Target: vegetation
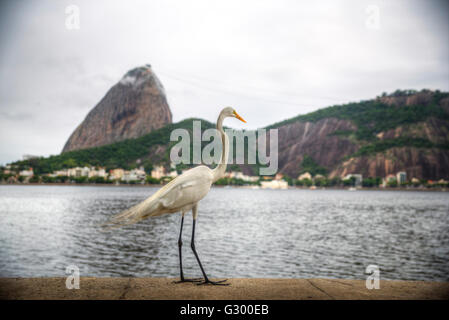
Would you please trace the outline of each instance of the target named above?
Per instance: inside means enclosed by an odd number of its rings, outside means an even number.
[[[364,178],[362,182],[362,186],[365,187],[369,187],[367,188],[373,187],[377,187],[382,183],[382,179],[380,177],[376,177],[374,178],[370,177],[368,178]]]
[[[220,186],[229,185],[239,186],[248,185],[259,185],[259,181],[253,182],[247,181],[241,180],[243,179],[231,178],[222,178],[218,180],[213,184]]]
[[[336,131],[332,134],[344,138],[349,138],[356,141],[361,147],[351,157],[365,156],[385,151],[395,147],[434,148],[449,149],[449,143],[438,144],[422,138],[400,137],[393,139],[380,140],[375,134],[400,126],[409,125],[423,121],[430,117],[434,117],[449,121],[449,114],[440,105],[440,100],[449,97],[449,93],[437,91],[432,93],[432,101],[427,105],[418,105],[402,107],[388,105],[377,99],[328,107],[305,115],[301,115],[272,125],[266,128],[277,128],[283,125],[299,121],[310,121],[315,122],[328,117],[348,120],[356,125],[357,130],[342,130]],[[170,142],[170,135],[173,130],[178,128],[188,130],[192,136],[192,126],[193,120],[201,121],[202,131],[216,126],[212,123],[199,119],[190,118],[174,124],[170,124],[141,137],[99,147],[68,152],[45,158],[35,158],[12,163],[20,170],[32,167],[35,174],[40,175],[42,181],[44,175],[58,170],[80,166],[104,166],[107,170],[115,168],[121,168],[129,170],[142,165],[146,173],[150,174],[154,164],[168,166],[170,148],[178,142]],[[319,166],[311,156],[305,155],[298,169],[300,173],[309,172],[313,175],[326,175],[328,171],[325,167]],[[383,93],[381,97],[395,97],[408,96],[417,92],[413,90],[397,90],[390,94]],[[178,173],[192,166],[179,164],[176,169]],[[331,185],[336,181],[321,181],[322,186]],[[239,165],[230,165],[232,171],[240,171]],[[254,173],[258,171],[260,164],[252,165]],[[93,183],[104,183],[99,180],[88,180]],[[1,175],[0,180],[6,180],[10,177]],[[160,181],[148,180],[147,183],[160,183]],[[57,177],[57,181],[66,182]],[[296,185],[297,181],[288,181]],[[203,147],[209,142],[202,142]],[[232,183],[238,184],[241,182],[233,181]],[[244,145],[247,146],[247,138]],[[52,180],[46,177],[46,181]],[[309,182],[303,182],[305,186]]]
[[[376,139],[375,134],[403,125],[423,121],[429,117],[436,117],[442,119],[449,120],[449,115],[439,104],[440,100],[444,98],[449,97],[449,93],[443,93],[438,91],[433,94],[432,102],[427,106],[418,105],[403,107],[390,106],[377,99],[339,105],[324,108],[308,114],[299,116],[273,124],[266,128],[277,128],[281,126],[299,121],[304,122],[306,121],[315,122],[325,118],[334,118],[350,120],[357,126],[358,130],[355,132],[357,139],[370,141]],[[410,90],[396,90],[391,96],[409,95],[416,91]]]
[[[425,139],[420,138],[400,137],[400,138],[380,140],[375,141],[369,144],[364,145],[356,152],[351,156],[354,157],[373,154],[385,151],[391,148],[398,147],[404,147],[427,148],[434,148],[449,149],[449,144],[437,144]]]
[[[449,113],[440,106],[440,101],[445,98],[449,97],[449,93],[438,91],[432,92],[432,100],[428,105],[392,106],[385,104],[379,99],[363,101],[333,106],[302,115],[271,125],[266,129],[275,128],[295,122],[304,122],[306,121],[315,122],[325,118],[333,118],[349,120],[357,126],[357,130],[341,130],[335,131],[332,135],[343,137],[349,137],[353,138],[360,143],[361,147],[357,152],[349,157],[355,157],[377,153],[395,147],[438,148],[445,149],[449,149],[449,144],[436,144],[422,138],[402,137],[394,139],[380,140],[376,137],[378,133],[401,126],[411,125],[425,120],[430,117],[434,117],[443,120],[449,121]],[[383,93],[381,97],[396,97],[407,96],[418,93],[414,90],[397,90],[390,94]],[[421,92],[428,92],[428,89]]]
[[[303,179],[301,180],[297,180],[296,183],[297,186],[304,186],[309,187],[313,185],[313,181],[310,179]]]
[[[159,184],[162,182],[158,179],[154,178],[150,176],[147,176],[146,179],[146,183],[151,184]]]
[[[301,169],[300,174],[307,172],[314,176],[318,174],[322,175],[326,175],[327,173],[327,169],[317,164],[314,159],[306,154],[306,156],[305,154],[301,163]]]
[[[21,170],[25,168],[32,167],[36,174],[50,173],[56,170],[58,170],[80,166],[104,166],[108,169],[116,168],[131,169],[137,166],[136,161],[141,160],[147,173],[151,172],[152,164],[151,157],[158,162],[169,163],[169,149],[177,142],[171,142],[160,159],[149,151],[156,146],[166,146],[170,140],[170,135],[173,130],[179,128],[187,129],[191,134],[192,128],[193,120],[201,121],[201,126],[202,130],[215,127],[212,123],[199,119],[187,119],[177,123],[165,126],[146,135],[136,139],[130,139],[104,146],[68,152],[58,155],[45,158],[37,158],[15,162],[14,164]]]

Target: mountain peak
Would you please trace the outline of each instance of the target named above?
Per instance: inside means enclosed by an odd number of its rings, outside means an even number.
[[[166,99],[165,90],[162,84],[153,71],[150,64],[129,70],[120,81],[109,90],[104,97],[89,113],[81,124],[74,131],[64,146],[63,152],[105,145],[132,138],[137,138],[172,122],[172,115]]]

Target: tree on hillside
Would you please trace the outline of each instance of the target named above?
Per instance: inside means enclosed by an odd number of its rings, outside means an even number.
[[[313,158],[306,154],[305,154],[301,163],[300,168],[301,166],[300,174],[307,172],[308,172],[314,176],[318,174],[322,175],[326,175],[328,170],[324,167],[318,165]]]

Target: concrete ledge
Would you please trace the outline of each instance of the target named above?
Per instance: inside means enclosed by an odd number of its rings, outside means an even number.
[[[230,286],[198,286],[192,283],[175,284],[173,278],[95,278],[81,277],[80,282],[80,289],[67,290],[65,284],[65,278],[0,278],[0,299],[139,299],[172,300],[187,299],[200,300],[205,299],[210,300],[221,299],[225,300],[260,299],[273,300],[277,299],[294,300],[351,299],[361,299],[365,300],[378,299],[425,299],[449,299],[449,282],[399,281],[393,281],[381,280],[379,290],[367,290],[364,280],[316,279],[229,279]]]

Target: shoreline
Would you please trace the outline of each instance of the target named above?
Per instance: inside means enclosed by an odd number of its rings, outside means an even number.
[[[0,278],[0,300],[28,300],[32,299],[45,300],[51,299],[76,300],[82,299],[95,300],[138,300],[142,299],[149,300],[411,300],[449,300],[449,282],[408,281],[394,280],[380,280],[380,288],[368,290],[364,280],[328,279],[324,278],[304,279],[236,278],[228,279],[229,286],[216,286],[206,285],[198,286],[193,283],[174,284],[177,278],[110,278],[81,277],[79,283],[79,289],[66,289],[66,278]]]
[[[0,183],[0,186],[71,186],[84,187],[88,186],[105,187],[141,187],[160,188],[166,184],[107,184],[85,183],[16,183]],[[401,191],[424,192],[449,192],[449,188],[378,188],[380,187],[374,188],[363,187],[357,188],[353,191]],[[288,190],[289,189],[308,190],[314,191],[319,190],[341,190],[350,191],[348,187],[318,187],[315,189],[311,189],[307,187],[293,186],[289,186]],[[250,185],[243,186],[231,185],[214,185],[211,187],[218,188],[223,188],[250,189],[253,187]],[[282,190],[280,189],[263,189],[259,187],[259,188],[255,190]]]

